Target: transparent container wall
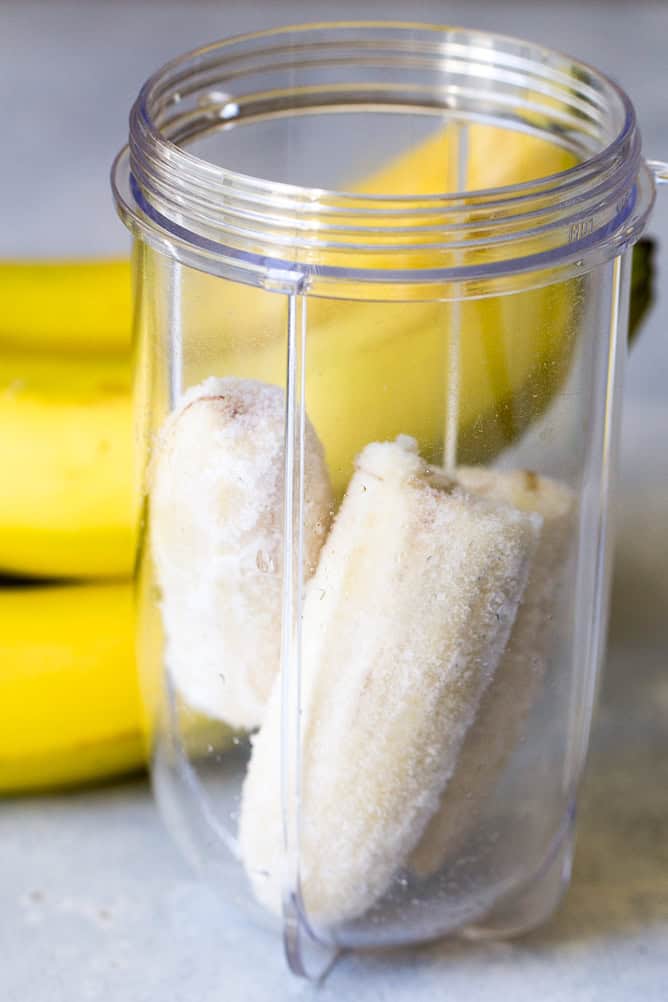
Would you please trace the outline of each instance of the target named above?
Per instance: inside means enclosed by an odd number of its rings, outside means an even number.
[[[237,261],[228,277],[186,267],[136,241],[136,407],[144,517],[139,558],[140,662],[159,799],[173,830],[219,892],[223,903],[283,928],[293,968],[303,970],[303,942],[339,947],[382,946],[418,941],[454,932],[475,936],[508,934],[533,927],[552,911],[568,877],[575,795],[586,747],[607,605],[607,493],[614,453],[617,386],[626,326],[627,260],[621,257],[576,274],[552,270],[450,285],[393,287],[391,301],[359,287],[301,283],[298,270],[257,276]],[[380,194],[425,193],[509,185],[563,171],[578,160],[577,139],[529,135],[478,123],[449,125],[435,116],[349,112],[262,120],[212,131],[187,147],[201,158],[272,179]]]

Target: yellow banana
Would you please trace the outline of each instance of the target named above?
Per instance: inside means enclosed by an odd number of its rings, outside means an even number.
[[[442,462],[448,407],[448,389],[452,367],[452,337],[459,332],[458,459],[477,463],[511,443],[545,407],[567,373],[576,332],[576,301],[582,294],[580,279],[508,295],[466,299],[454,305],[447,302],[373,302],[309,299],[305,364],[308,413],[325,448],[334,488],[342,495],[351,474],[354,457],[370,440],[389,440],[401,433],[415,437],[428,460]],[[207,375],[234,375],[281,384],[284,380],[287,309],[285,299],[256,288],[235,286],[198,271],[183,273],[186,384],[196,383]],[[565,169],[574,161],[570,154],[535,137],[519,134],[511,138],[492,126],[473,125],[468,128],[468,189],[514,184]],[[360,185],[358,190],[376,194],[439,191],[448,182],[451,130],[440,131]],[[407,251],[406,265],[423,266],[431,260],[429,249]],[[493,155],[502,142],[506,156]],[[355,251],[346,261],[357,264]]]
[[[143,677],[140,696],[135,657],[135,603],[129,582],[57,585],[26,585],[0,588],[0,794],[67,786],[126,773],[144,767],[150,742],[156,737],[151,728],[156,716],[155,700],[166,701],[162,680]],[[190,760],[218,755],[233,742],[233,732],[219,721],[212,721],[177,703],[179,739]],[[146,661],[157,662],[157,651],[145,649],[162,641],[157,631],[146,631],[146,621],[140,641]]]
[[[134,547],[132,477],[132,426],[129,365],[126,355],[103,354],[98,357],[58,354],[0,353],[0,468],[3,472],[0,493],[0,572],[53,577],[127,576],[132,569]]]
[[[91,353],[129,349],[132,320],[130,263],[126,260],[95,261],[66,261],[0,262],[0,349],[83,351]]]
[[[0,792],[8,792],[81,782],[137,769],[145,761],[134,651],[134,621],[131,585],[118,583],[57,586],[27,586],[0,589]]]
[[[390,440],[403,433],[417,438],[422,453],[432,462],[442,462],[447,412],[450,336],[453,320],[452,303],[413,303],[391,304],[340,302],[332,305],[325,323],[316,303],[306,349],[306,403],[309,416],[324,447],[335,492],[341,496],[349,480],[355,455],[370,441]],[[459,304],[459,460],[479,463],[513,442],[547,405],[567,374],[576,334],[575,285],[562,284],[524,292],[516,296],[466,301]],[[186,360],[187,383],[195,384],[207,375],[231,375],[282,384],[285,376],[285,339],[270,338],[248,350],[243,330],[229,326],[210,355],[198,353]]]

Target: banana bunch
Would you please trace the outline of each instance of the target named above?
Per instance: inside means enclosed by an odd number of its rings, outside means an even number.
[[[138,769],[146,762],[134,648],[134,606],[130,577],[134,553],[134,517],[132,498],[131,367],[130,363],[131,293],[128,261],[0,264],[0,455],[4,473],[0,501],[0,758],[0,793],[13,793],[91,781]]]
[[[100,778],[139,767],[144,762],[143,729],[134,658],[134,616],[130,582],[134,560],[137,506],[133,478],[130,332],[132,325],[130,262],[126,261],[0,264],[0,467],[4,486],[0,492],[0,726],[0,792],[42,788]],[[310,417],[324,449],[334,494],[341,498],[356,454],[366,441],[389,440],[406,430],[415,436],[426,459],[442,457],[450,352],[447,333],[452,321],[452,305],[415,302],[397,310],[396,304],[313,301],[309,308],[309,345],[306,376]],[[577,304],[573,289],[557,285],[515,296],[461,303],[458,321],[460,330],[458,442],[461,462],[481,462],[514,440],[552,398],[568,371],[573,345]],[[207,376],[233,376],[281,384],[284,370],[284,299],[186,270],[183,279],[191,357],[184,360],[190,385]],[[519,135],[511,157],[492,155],[500,138],[492,127],[480,125],[470,128],[468,189],[515,183],[567,168],[569,155],[532,137]],[[445,129],[355,185],[360,192],[376,194],[442,190],[451,138]],[[634,328],[648,304],[651,263],[646,249],[634,272]]]

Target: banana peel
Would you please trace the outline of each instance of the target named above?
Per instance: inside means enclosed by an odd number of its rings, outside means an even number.
[[[129,363],[125,354],[107,353],[92,357],[80,354],[0,352],[0,468],[3,472],[3,487],[0,491],[0,572],[45,577],[128,576],[133,564],[135,544],[135,513],[132,486],[133,475],[132,418]]]
[[[67,261],[5,261],[0,264],[0,350],[69,352],[94,354],[129,350],[132,326],[132,286],[129,261],[125,260]]]
[[[146,762],[134,650],[134,617],[131,585],[117,584],[50,586],[28,585],[0,588],[0,792],[9,793],[86,782],[136,770]]]

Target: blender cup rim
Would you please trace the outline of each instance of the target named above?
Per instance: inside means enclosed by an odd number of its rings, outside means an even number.
[[[654,200],[654,181],[641,156],[639,132],[632,103],[622,89],[600,71],[546,47],[498,33],[408,22],[346,21],[291,26],[231,37],[176,57],[153,74],[143,86],[130,114],[130,142],[114,161],[112,183],[119,213],[127,225],[150,243],[193,266],[216,272],[220,264],[241,268],[247,281],[261,282],[268,272],[296,284],[317,279],[384,287],[393,282],[407,285],[490,279],[569,266],[585,270],[617,254],[639,237]],[[504,85],[506,92],[481,88],[479,108],[458,96],[450,109],[441,94],[440,110],[448,112],[448,120],[505,124],[498,116],[505,110],[526,108],[529,122],[512,121],[518,131],[539,133],[529,118],[561,101],[565,110],[553,113],[558,127],[582,125],[583,134],[599,125],[599,147],[570,168],[517,184],[484,189],[424,194],[368,194],[300,186],[245,174],[197,157],[180,144],[214,127],[242,118],[240,103],[259,105],[250,118],[300,112],[289,102],[305,89],[297,86],[268,108],[266,94],[237,95],[239,104],[227,93],[210,89],[218,76],[243,81],[244,75],[294,65],[294,60],[314,69],[345,54],[360,66],[370,59],[410,63],[409,69],[439,68]],[[488,112],[492,95],[499,107]],[[532,84],[535,101],[525,99]]]

